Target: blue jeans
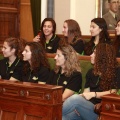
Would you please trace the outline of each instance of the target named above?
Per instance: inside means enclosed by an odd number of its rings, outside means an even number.
[[[94,114],[94,104],[82,97],[82,96],[76,94],[74,95],[73,95],[66,100],[63,104],[62,116],[62,120],[97,120],[98,116],[95,112]]]

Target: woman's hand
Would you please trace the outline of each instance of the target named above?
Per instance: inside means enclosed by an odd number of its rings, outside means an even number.
[[[34,42],[39,42],[40,40],[40,36],[38,35],[34,37],[36,38],[33,39]]]
[[[95,92],[85,92],[79,95],[81,95],[81,96],[88,100],[89,100],[94,97],[95,97]]]

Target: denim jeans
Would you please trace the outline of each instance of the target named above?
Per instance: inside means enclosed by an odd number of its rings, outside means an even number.
[[[73,95],[66,100],[63,104],[62,116],[62,120],[97,120],[98,116],[95,112],[94,114],[94,104],[82,97],[82,96],[76,94],[74,95]]]

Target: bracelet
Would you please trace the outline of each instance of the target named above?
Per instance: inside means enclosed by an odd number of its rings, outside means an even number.
[[[97,98],[97,93],[95,91],[95,98]]]

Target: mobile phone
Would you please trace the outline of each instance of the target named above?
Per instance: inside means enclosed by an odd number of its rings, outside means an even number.
[[[42,31],[38,31],[38,34],[40,38],[41,32]]]

